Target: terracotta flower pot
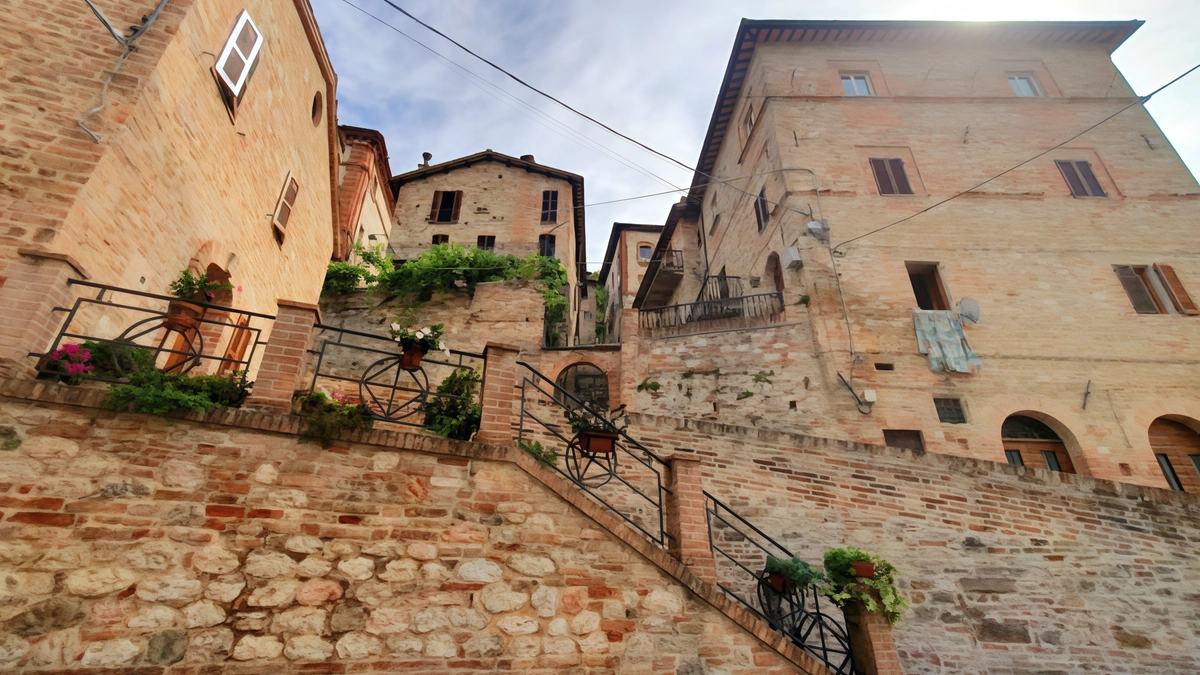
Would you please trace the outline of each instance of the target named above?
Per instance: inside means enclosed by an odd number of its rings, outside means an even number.
[[[770,571],[766,573],[765,581],[773,590],[782,595],[790,594],[795,588],[795,583],[785,577],[782,573]]]
[[[163,324],[168,328],[179,331],[196,330],[199,326],[199,318],[204,314],[204,308],[190,302],[179,299],[173,299],[168,303],[167,314]]]
[[[408,345],[404,346],[401,356],[400,363],[401,368],[408,371],[414,371],[420,368],[423,357],[428,350],[418,343]]]
[[[583,451],[593,454],[606,454],[614,452],[616,442],[619,437],[619,433],[597,430],[581,430],[578,437],[579,445]]]
[[[875,564],[871,562],[852,562],[850,565],[856,576],[862,578],[873,578],[875,574]]]

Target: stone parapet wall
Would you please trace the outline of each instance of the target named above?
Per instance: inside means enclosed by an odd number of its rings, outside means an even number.
[[[700,457],[704,487],[805,560],[818,564],[825,549],[851,545],[879,554],[900,568],[899,586],[912,605],[894,632],[904,672],[978,675],[1004,673],[1191,673],[1200,668],[1200,625],[1194,608],[1200,575],[1200,504],[1194,495],[952,456],[926,454],[715,423],[631,414],[630,434],[658,453],[691,452]]]

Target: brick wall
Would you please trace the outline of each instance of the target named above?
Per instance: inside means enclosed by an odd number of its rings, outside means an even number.
[[[912,605],[893,632],[905,673],[959,673],[971,675],[1047,672],[1190,673],[1200,667],[1200,627],[1194,609],[1200,564],[1195,552],[1200,536],[1200,502],[1190,495],[971,459],[909,452],[716,423],[633,415],[630,434],[658,453],[690,452],[700,456],[704,487],[805,560],[818,565],[825,550],[849,545],[880,554],[899,568],[899,586]]]

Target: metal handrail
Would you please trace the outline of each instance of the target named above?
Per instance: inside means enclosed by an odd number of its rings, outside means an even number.
[[[548,465],[656,544],[665,547],[672,537],[666,531],[664,500],[671,492],[664,484],[663,478],[668,466],[663,459],[618,428],[609,417],[548,378],[526,362],[517,362],[529,371],[521,380],[521,412],[517,440],[523,445],[536,436],[555,444],[567,467],[566,471],[556,462]],[[580,460],[587,461],[595,458],[581,448],[578,435],[567,436],[558,429],[570,425],[561,421],[567,414],[590,417],[595,424],[617,436],[610,464],[601,467],[602,475],[598,477],[577,469]],[[535,391],[559,410],[557,419],[544,419],[533,412],[531,397]],[[636,513],[639,505],[650,510],[648,516]],[[628,456],[637,464],[621,463],[618,458]],[[639,487],[638,482],[649,484]]]
[[[790,551],[711,494],[705,491],[706,519],[710,546],[718,573],[717,586],[799,647],[821,661],[836,675],[858,675],[853,659],[849,636],[844,624],[823,611],[819,593],[811,587],[776,590],[768,582],[763,567],[768,556],[787,561],[794,557]],[[715,533],[717,529],[734,534],[723,538],[727,542],[736,542],[736,547],[722,548]],[[747,597],[752,587],[754,591],[752,599]]]
[[[648,329],[677,327],[696,322],[736,318],[750,318],[763,317],[772,318],[783,312],[782,292],[776,291],[752,295],[700,301],[689,303],[639,310],[639,326]]]

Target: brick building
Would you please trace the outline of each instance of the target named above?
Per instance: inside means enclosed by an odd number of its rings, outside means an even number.
[[[598,278],[598,284],[606,289],[608,302],[605,314],[607,334],[618,340],[621,334],[622,309],[630,308],[651,260],[654,246],[660,237],[662,226],[658,225],[623,223],[614,223],[612,227]]]
[[[374,130],[343,125],[339,127],[342,144],[339,184],[339,231],[334,243],[333,260],[345,260],[350,256],[355,242],[367,248],[387,247],[396,203],[390,187],[391,171],[385,142],[382,133]]]
[[[672,211],[636,300],[643,330],[638,355],[626,354],[675,395],[661,397],[645,408],[665,414],[760,420],[771,427],[807,429],[821,435],[1056,469],[1148,485],[1200,490],[1200,398],[1195,397],[1200,318],[1188,292],[1200,292],[1200,262],[1192,252],[1200,188],[1109,58],[1139,22],[1008,23],[745,21],[739,29],[683,215]],[[939,203],[1069,139],[1058,148],[945,204]],[[1121,114],[1077,139],[1075,134],[1127,106]],[[748,340],[757,348],[748,354],[720,347]],[[931,211],[881,231],[873,231],[936,205]],[[672,268],[673,256],[681,256],[684,272]]]

